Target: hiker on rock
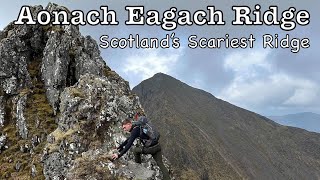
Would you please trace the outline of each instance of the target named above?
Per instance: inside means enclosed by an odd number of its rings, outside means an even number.
[[[168,170],[163,163],[162,158],[161,147],[159,141],[160,134],[157,131],[148,121],[146,117],[137,115],[135,117],[135,122],[128,118],[122,122],[122,129],[127,132],[131,133],[129,138],[128,138],[117,148],[120,153],[113,154],[112,157],[114,159],[118,159],[129,150],[133,143],[136,138],[140,138],[142,142],[143,146],[133,148],[133,152],[135,156],[135,163],[141,163],[141,154],[151,154],[154,159],[162,172],[164,180],[168,180],[170,179]]]

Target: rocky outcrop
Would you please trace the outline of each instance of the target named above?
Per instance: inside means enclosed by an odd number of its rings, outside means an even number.
[[[7,137],[5,135],[1,135],[0,138],[0,154],[1,152],[1,151],[7,149],[8,147],[6,145]]]
[[[3,99],[5,98],[2,96],[0,96],[0,126],[1,128],[4,124],[5,116],[4,101]]]
[[[24,115],[24,112],[26,104],[27,99],[27,95],[26,94],[19,97],[20,96],[16,96],[14,100],[18,102],[15,103],[17,105],[16,108],[16,115],[15,113],[16,121],[16,126],[18,130],[19,135],[24,139],[27,139],[28,135],[28,131],[27,126],[26,119]]]
[[[14,178],[31,179],[130,179],[161,179],[161,173],[151,157],[146,156],[142,165],[130,161],[134,158],[130,152],[117,161],[110,161],[110,154],[114,152],[114,148],[125,139],[125,135],[120,128],[122,120],[133,115],[138,110],[142,109],[138,97],[131,93],[128,82],[123,79],[116,73],[109,68],[101,57],[97,43],[90,36],[82,37],[79,31],[79,27],[71,25],[42,26],[36,25],[28,26],[24,25],[18,26],[11,23],[0,33],[0,144],[1,152],[0,179]],[[50,3],[45,9],[51,11],[67,10],[65,7]],[[34,19],[36,13],[44,9],[42,6],[35,6],[31,8]]]
[[[61,95],[61,100],[60,107],[61,115],[58,120],[58,129],[49,135],[50,140],[45,149],[45,153],[43,157],[44,165],[44,174],[47,180],[51,177],[57,178],[60,177],[77,177],[80,173],[91,172],[94,167],[99,169],[100,165],[101,172],[87,174],[86,178],[99,178],[103,173],[108,176],[117,175],[125,178],[154,179],[161,177],[159,171],[151,157],[146,157],[145,162],[149,162],[142,165],[136,164],[129,160],[133,158],[130,153],[117,162],[114,163],[107,158],[120,141],[121,143],[125,138],[119,128],[122,120],[135,113],[136,110],[141,108],[138,98],[129,91],[129,87],[127,83],[120,83],[116,81],[112,81],[113,78],[107,77],[102,77],[90,74],[86,74],[73,86],[64,89]],[[105,157],[104,161],[101,157]]]
[[[80,34],[78,27],[71,25],[65,25],[61,26],[45,26],[47,40],[43,54],[43,59],[41,68],[42,78],[46,87],[48,99],[55,111],[57,110],[59,101],[59,96],[63,89],[74,84],[79,80],[80,76],[89,73],[101,76],[106,66],[102,58],[101,58],[97,43],[92,38],[88,36],[84,38]],[[66,8],[58,5],[51,4],[46,8],[49,12],[62,10],[66,10]]]
[[[102,152],[100,154],[107,153],[117,146],[118,142],[124,139],[123,135],[119,130],[121,120],[127,117],[140,107],[137,97],[127,93],[128,86],[121,87],[118,83],[112,82],[106,77],[101,77],[90,74],[88,74],[81,77],[78,83],[73,86],[64,89],[61,95],[61,100],[60,107],[61,115],[58,119],[58,127],[49,137],[53,138],[46,148],[47,154],[44,155],[44,172],[46,177],[58,177],[68,175],[68,170],[72,165],[72,159],[78,156],[80,157],[83,152],[98,150]],[[91,161],[95,161],[94,157]]]

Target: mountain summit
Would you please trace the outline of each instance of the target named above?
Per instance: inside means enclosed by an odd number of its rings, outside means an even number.
[[[162,73],[158,73],[151,78],[144,81],[135,87],[133,91],[140,97],[140,101],[144,107],[149,117],[152,121],[159,129],[162,135],[161,142],[163,145],[164,153],[169,159],[178,175],[182,179],[318,179],[320,176],[320,135],[316,133],[311,133],[301,129],[293,128],[280,125],[262,116],[238,107],[217,98],[207,92],[189,86],[182,82]]]

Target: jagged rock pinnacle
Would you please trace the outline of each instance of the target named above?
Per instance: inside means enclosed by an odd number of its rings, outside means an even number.
[[[46,26],[36,25],[15,25],[11,22],[0,34],[0,147],[1,171],[0,178],[21,177],[29,179],[38,177],[42,179],[102,179],[119,178],[126,179],[142,177],[137,174],[142,171],[147,172],[142,178],[151,179],[159,179],[161,176],[155,162],[148,157],[144,159],[145,164],[137,167],[129,162],[133,159],[131,152],[124,156],[116,162],[112,162],[106,157],[125,137],[120,127],[123,119],[133,115],[137,109],[142,109],[138,97],[131,93],[128,82],[123,79],[108,67],[102,58],[96,41],[89,36],[83,37],[79,31],[79,27],[72,25],[50,25]],[[45,9],[50,12],[58,10],[66,10],[66,8],[50,2]],[[30,8],[34,18],[36,13],[44,9],[42,6],[35,6]],[[130,165],[130,169],[137,170],[131,174],[124,170]]]

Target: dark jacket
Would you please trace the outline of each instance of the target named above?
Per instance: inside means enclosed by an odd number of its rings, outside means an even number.
[[[133,143],[136,138],[140,138],[141,140],[145,139],[149,139],[149,138],[145,133],[141,133],[141,128],[138,126],[133,126],[131,130],[130,129],[130,133],[131,133],[129,138],[128,138],[117,148],[120,152],[118,156],[118,158],[119,158],[129,150]]]

